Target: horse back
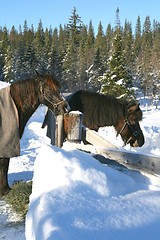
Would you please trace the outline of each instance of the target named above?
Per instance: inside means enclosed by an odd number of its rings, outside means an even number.
[[[125,110],[124,105],[120,101],[113,97],[108,95],[105,95],[94,92],[92,92],[84,90],[80,90],[67,97],[67,100],[69,104],[70,108],[70,111],[75,111],[77,110],[83,113],[83,124],[91,129],[95,129],[96,131],[99,127],[106,126],[111,126],[115,124],[116,124],[117,120],[125,114]]]

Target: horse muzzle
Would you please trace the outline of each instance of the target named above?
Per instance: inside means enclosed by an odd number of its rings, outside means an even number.
[[[141,136],[141,139],[137,139],[132,143],[131,141],[130,144],[133,148],[134,147],[142,147],[144,145],[145,139],[144,141],[144,136]]]
[[[130,146],[135,147],[139,147],[138,141],[137,140]]]
[[[67,113],[69,110],[70,109],[69,106],[68,102],[64,101],[63,101],[59,104],[57,104],[59,105],[55,107],[55,111],[56,115]]]

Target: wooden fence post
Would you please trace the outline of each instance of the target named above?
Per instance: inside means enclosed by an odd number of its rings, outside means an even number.
[[[83,116],[81,112],[77,111],[73,111],[69,113],[64,115],[64,119],[65,131],[67,136],[66,136],[68,141],[76,142],[80,142],[82,139],[82,116]]]
[[[63,115],[59,115],[56,117],[56,121],[55,134],[55,145],[58,147],[62,147],[63,145],[63,120],[64,116]]]

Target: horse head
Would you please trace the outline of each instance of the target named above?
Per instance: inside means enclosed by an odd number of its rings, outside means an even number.
[[[122,117],[115,127],[117,131],[117,134],[120,134],[125,144],[129,144],[133,147],[139,147],[143,146],[145,139],[144,141],[144,136],[142,131],[140,127],[139,121],[143,120],[142,119],[142,112],[139,106],[139,104],[134,101],[130,101],[127,106],[126,109],[126,113],[124,117]]]
[[[38,74],[36,81],[38,82],[38,86],[39,96],[40,103],[46,105],[49,109],[53,111],[55,115],[64,114],[62,113],[68,112],[69,108],[69,106],[67,102],[63,96],[60,90],[61,88],[61,86],[59,82],[55,77],[55,76],[47,74],[43,75]]]

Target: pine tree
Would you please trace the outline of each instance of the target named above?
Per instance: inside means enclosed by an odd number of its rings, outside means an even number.
[[[97,35],[95,39],[94,46],[94,52],[92,56],[92,62],[91,67],[89,72],[90,74],[89,80],[88,82],[89,88],[95,91],[99,91],[100,89],[100,82],[98,81],[99,77],[99,76],[103,75],[105,67],[105,63],[106,41],[105,36],[103,30],[103,28],[101,22],[100,22],[98,27],[98,31]]]
[[[98,28],[98,32],[96,36],[95,42],[95,46],[94,44],[96,50],[99,49],[99,52],[102,57],[103,57],[104,53],[105,55],[106,45],[106,41],[103,29],[102,23],[100,21]]]
[[[119,9],[117,9],[116,14],[116,23],[115,36],[113,40],[112,50],[111,55],[108,61],[108,68],[106,72],[104,74],[102,78],[102,83],[101,92],[106,93],[108,93],[116,96],[117,97],[124,94],[130,95],[134,95],[133,94],[131,90],[132,84],[132,76],[129,67],[126,62],[124,52],[124,50],[122,38],[122,30],[120,26],[119,13]]]
[[[128,67],[131,69],[135,68],[134,67],[134,61],[135,57],[134,59],[133,43],[134,42],[133,39],[132,28],[131,23],[126,20],[125,19],[125,23],[123,33],[123,38],[124,54],[124,58],[127,63]]]
[[[34,43],[33,41],[35,51],[36,65],[36,70],[40,72],[44,72],[45,69],[46,71],[46,66],[44,64],[44,53],[43,49],[44,51],[45,40],[44,31],[42,23],[42,22],[40,19],[38,26],[38,28],[35,34]]]
[[[34,73],[35,75],[35,60],[36,62],[35,56],[35,52],[33,44],[34,40],[34,30],[33,25],[29,30],[27,23],[27,21],[25,20],[23,29],[23,33],[22,38],[24,40],[20,40],[23,42],[24,48],[24,54],[23,59],[24,65],[23,69],[24,73],[24,77],[26,78],[32,76]]]
[[[134,53],[135,57],[138,57],[139,53],[140,53],[142,41],[140,40],[142,39],[141,36],[141,23],[140,16],[138,16],[138,17],[135,29],[135,34],[134,45],[133,50],[134,48]]]
[[[154,20],[153,25],[153,32],[152,37],[153,35],[153,45],[151,55],[151,64],[153,69],[152,73],[153,85],[152,93],[153,97],[154,98],[158,99],[158,95],[160,91],[160,60],[159,62],[160,56],[160,23],[159,23]]]
[[[67,90],[70,92],[74,91],[78,88],[76,88],[77,84],[77,58],[76,51],[75,47],[74,42],[71,38],[68,44],[67,51],[63,61],[63,78],[64,78],[66,82],[68,87]]]
[[[4,27],[2,32],[1,33],[0,49],[0,80],[3,81],[4,79],[3,69],[5,64],[5,60],[9,44],[9,39],[8,32],[6,27]]]
[[[79,89],[86,88],[88,88],[88,77],[86,69],[87,63],[87,58],[85,50],[86,50],[87,33],[87,27],[85,26],[83,26],[81,30],[80,39],[79,47],[78,49],[77,66],[77,85]]]
[[[106,36],[105,34],[106,42],[106,50],[105,55],[106,53],[106,59],[108,59],[112,46],[113,32],[113,28],[112,30],[111,24],[108,24],[106,31]]]
[[[15,80],[15,71],[16,73],[15,64],[15,52],[11,46],[12,45],[9,45],[7,50],[5,59],[5,63],[3,67],[3,71],[4,79],[5,82],[13,82],[11,81]]]
[[[90,21],[89,26],[87,33],[86,45],[85,52],[86,50],[87,62],[87,70],[93,63],[94,47],[95,40],[94,33],[94,28],[92,24],[92,21]]]
[[[58,76],[58,53],[59,49],[58,38],[58,30],[56,27],[53,32],[53,35],[51,37],[51,43],[48,45],[50,46],[47,52],[48,52],[48,63],[47,68],[50,73],[55,75]],[[47,46],[47,43],[46,44]]]
[[[145,96],[146,95],[151,94],[153,85],[152,77],[153,67],[151,63],[151,58],[152,52],[151,54],[152,46],[152,38],[151,25],[150,18],[148,15],[145,20],[143,28],[142,41],[141,51],[139,57],[139,63],[138,61],[139,67],[139,71],[140,85],[142,90]]]
[[[78,68],[78,52],[80,41],[80,36],[82,27],[82,23],[81,19],[77,13],[76,12],[76,8],[74,8],[71,16],[69,19],[69,24],[68,22],[67,28],[69,36],[68,44],[67,46],[65,55],[63,61],[63,77],[67,82],[69,92],[70,91],[72,91],[78,89],[78,74],[77,76]]]
[[[68,30],[69,34],[73,40],[74,42],[74,44],[78,45],[79,43],[79,34],[81,33],[81,29],[83,24],[81,18],[77,13],[75,6],[72,12],[72,14],[69,19],[69,23],[67,25]]]

